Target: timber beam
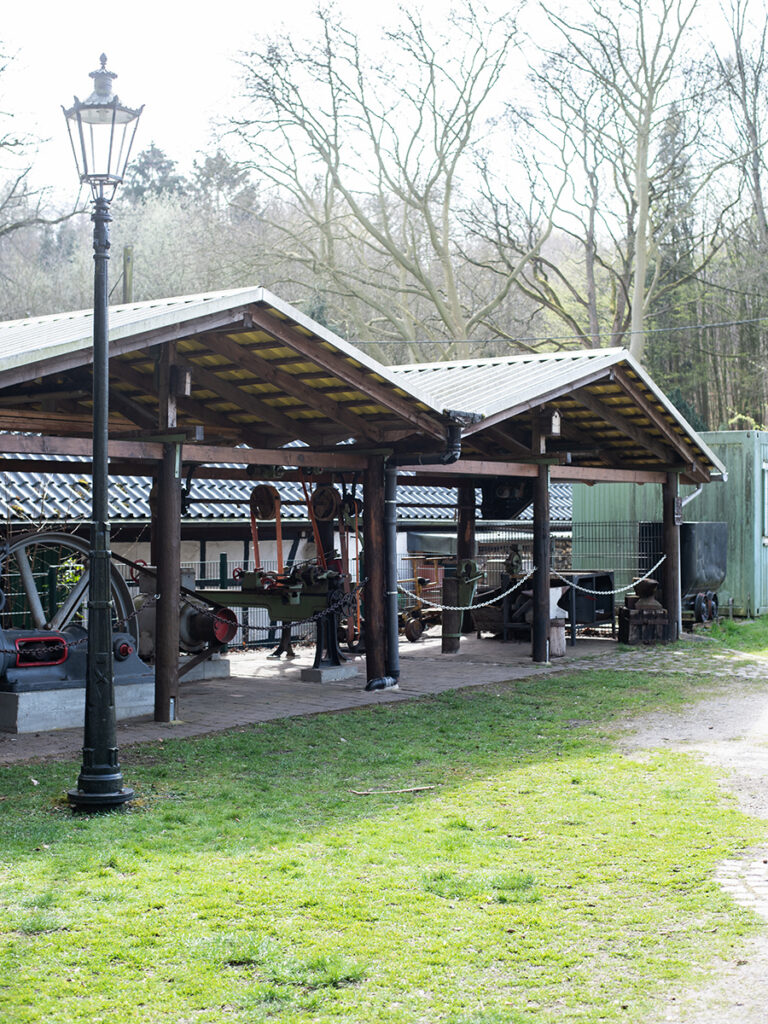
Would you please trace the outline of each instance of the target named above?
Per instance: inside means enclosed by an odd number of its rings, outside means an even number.
[[[654,424],[661,431],[665,433],[668,443],[675,449],[691,474],[704,481],[708,481],[710,476],[706,469],[694,459],[690,449],[675,432],[673,426],[647,398],[636,384],[632,381],[624,370],[618,367],[615,371],[615,379],[621,388]]]
[[[483,477],[537,477],[539,467],[534,463],[482,461],[478,460],[461,460],[451,465],[439,466],[402,465],[401,471],[416,474],[408,478],[413,483],[424,484],[428,481],[436,486],[457,486],[461,478],[466,476]],[[549,469],[552,481],[594,483],[607,482],[662,483],[666,481],[666,472],[627,468],[619,469],[604,467],[574,466],[552,464]]]
[[[176,396],[178,410],[183,412],[185,418],[195,423],[214,428],[225,437],[229,436],[247,443],[255,439],[251,432],[251,425],[239,423],[226,414],[210,408],[206,403],[182,396]],[[157,408],[154,404],[156,400],[154,382],[153,378],[122,364],[111,361],[110,368],[113,376],[143,394],[153,398],[153,405],[147,408]],[[274,432],[266,423],[262,428],[266,434]],[[263,437],[259,435],[257,440],[262,441]]]
[[[244,448],[193,443],[185,443],[184,462],[209,464],[224,463],[246,466],[278,466],[316,468],[346,472],[361,472],[367,468],[369,454],[351,451],[343,446],[331,452],[318,452],[302,448]],[[68,455],[78,457],[91,457],[92,443],[89,438],[38,436],[25,436],[0,434],[0,454]],[[163,444],[159,442],[133,440],[129,441],[109,440],[109,455],[111,460],[122,460],[134,464],[142,460],[159,462],[163,456]],[[61,464],[61,471],[68,472],[67,464]]]
[[[358,390],[363,394],[394,413],[428,436],[439,438],[445,438],[445,426],[441,418],[426,411],[419,411],[405,394],[398,394],[398,390],[407,391],[397,385],[389,386],[376,379],[376,375],[357,367],[342,354],[329,350],[322,342],[303,334],[288,322],[279,320],[260,307],[252,306],[254,325],[289,348],[301,354],[309,361],[323,368],[330,374]]]
[[[317,439],[317,431],[313,429],[311,422],[296,420],[286,414],[278,407],[271,405],[266,401],[243,390],[231,382],[223,379],[209,369],[186,359],[177,356],[177,364],[190,371],[198,387],[211,391],[223,400],[235,405],[237,409],[255,416],[266,424],[268,430],[271,423],[284,433],[289,441],[298,439],[308,442]]]
[[[223,334],[218,333],[205,336],[204,340],[211,350],[228,359],[235,365],[253,372],[258,379],[266,381],[310,406],[315,408],[331,420],[348,429],[353,437],[366,439],[377,444],[383,441],[381,433],[375,426],[318,390],[311,387],[297,376],[277,367],[273,363]]]
[[[622,434],[628,437],[641,447],[647,450],[660,459],[665,469],[669,469],[676,461],[673,457],[670,448],[649,436],[647,432],[632,422],[605,402],[581,388],[571,394],[572,399],[586,408]]]

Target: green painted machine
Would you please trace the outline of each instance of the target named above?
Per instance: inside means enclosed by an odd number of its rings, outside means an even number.
[[[314,563],[302,563],[283,573],[272,572],[261,569],[241,573],[239,577],[240,590],[228,589],[224,590],[200,589],[195,594],[207,602],[230,607],[255,607],[267,609],[271,623],[281,623],[285,626],[295,623],[312,621],[316,622],[317,638],[314,668],[342,665],[345,660],[339,649],[338,638],[339,619],[349,596],[348,575],[331,567],[324,568]],[[290,646],[290,628],[275,652],[275,656],[285,653],[292,657]]]

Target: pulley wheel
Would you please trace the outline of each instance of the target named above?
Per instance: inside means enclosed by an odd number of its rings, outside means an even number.
[[[333,486],[321,486],[314,491],[311,498],[313,512],[316,520],[323,522],[331,521],[335,519],[339,511],[341,503],[341,499],[338,491]]]
[[[256,485],[252,490],[249,502],[250,506],[250,510],[255,519],[260,520],[271,520],[275,518],[276,512],[279,502],[279,493],[274,486],[267,484]]]
[[[87,620],[90,576],[89,543],[74,535],[56,532],[39,532],[22,535],[11,542],[5,552],[2,566],[3,586],[7,599],[3,614],[8,627],[61,631],[73,624],[88,628]],[[138,634],[131,592],[116,565],[110,563],[110,580],[114,627],[136,638]]]
[[[423,622],[418,618],[413,617],[406,620],[404,631],[407,640],[411,642],[417,642],[422,636],[424,629]]]
[[[361,521],[363,507],[361,500],[348,494],[343,497],[341,503],[341,509],[345,525],[353,527],[355,523]]]

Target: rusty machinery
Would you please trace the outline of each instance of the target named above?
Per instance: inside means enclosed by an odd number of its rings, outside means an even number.
[[[356,563],[359,559],[359,529],[362,506],[355,496],[330,486],[320,486],[311,491],[303,478],[302,485],[316,550],[315,560],[285,567],[283,556],[280,494],[273,485],[257,484],[250,493],[249,505],[255,570],[236,575],[240,590],[219,590],[208,588],[196,592],[197,597],[215,605],[265,609],[272,624],[282,626],[280,643],[271,657],[292,656],[291,627],[297,623],[314,622],[316,629],[315,668],[341,665],[344,659],[339,646],[340,637],[345,638],[352,649],[359,649],[360,625],[359,587],[353,587],[350,572],[349,546],[353,536],[356,544]],[[277,552],[277,572],[262,568],[258,523],[265,520],[274,520]],[[338,527],[341,552],[332,551],[334,526]]]
[[[77,536],[61,532],[43,531],[18,536],[1,549],[2,571],[0,586],[0,691],[15,693],[84,687],[88,641],[89,545]],[[114,679],[116,685],[153,682],[154,672],[138,654],[138,614],[128,585],[114,562],[125,561],[114,554],[110,572],[112,610]],[[237,626],[234,614],[226,609],[212,610],[202,602],[186,603],[182,608],[180,626],[184,651],[208,656],[233,637]],[[129,562],[136,570],[151,571]]]
[[[344,576],[338,570],[306,562],[283,573],[269,572],[261,569],[242,573],[238,578],[240,591],[207,589],[196,592],[198,596],[217,605],[226,601],[233,607],[266,609],[271,623],[289,627],[293,623],[314,622],[317,630],[316,649],[314,667],[337,666],[343,663],[344,658],[340,651],[338,639],[338,620],[344,604]],[[282,638],[276,653],[293,654],[289,639]]]
[[[444,578],[455,579],[457,608],[469,608],[474,599],[478,581],[486,575],[475,560],[448,558],[439,556],[417,555],[410,558],[414,565],[414,576],[401,582],[413,584],[414,604],[400,613],[400,626],[409,642],[416,642],[431,625],[444,623],[442,604]],[[424,566],[431,562],[432,579],[418,574],[417,569]],[[444,575],[441,581],[441,571]]]

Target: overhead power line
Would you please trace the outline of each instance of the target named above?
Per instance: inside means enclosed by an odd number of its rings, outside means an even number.
[[[582,348],[581,339],[578,335],[549,335],[538,337],[524,337],[512,339],[423,339],[413,340],[393,339],[374,341],[357,340],[353,343],[357,346],[372,345],[407,345],[411,346],[457,344],[470,344],[474,345],[497,344],[504,342],[532,344],[554,342],[573,342]],[[636,333],[653,334],[660,334],[694,330],[703,330],[767,322],[768,316],[754,318],[708,323],[700,323],[669,327],[645,329],[641,332],[632,332],[629,328],[624,331],[611,333],[608,338],[622,338]]]

